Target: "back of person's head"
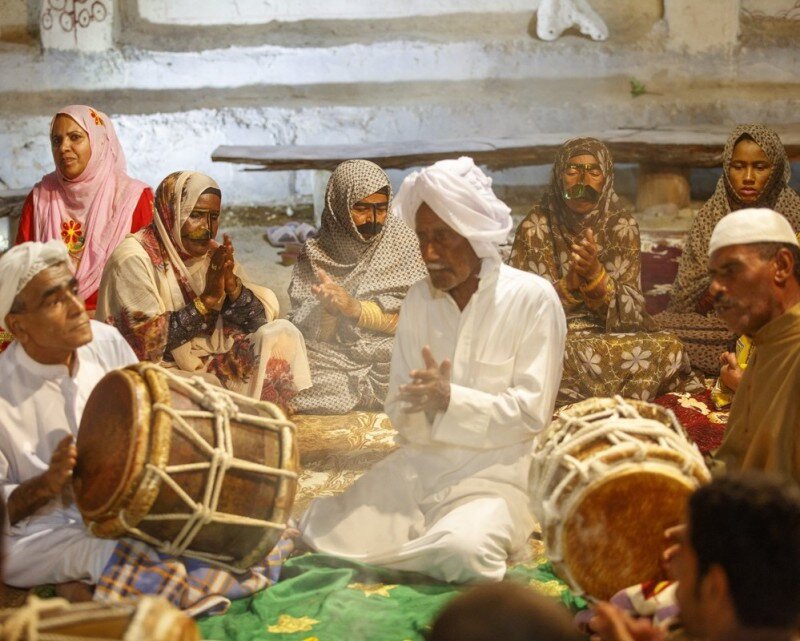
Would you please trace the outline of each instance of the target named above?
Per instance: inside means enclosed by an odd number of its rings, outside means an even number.
[[[565,608],[558,603],[537,593],[532,589],[510,581],[474,587],[457,597],[440,613],[427,637],[428,641],[575,641],[579,636]]]
[[[718,479],[696,491],[691,497],[689,506],[690,542],[696,554],[698,578],[703,577],[712,565],[719,565],[726,573],[730,597],[740,625],[750,628],[792,628],[800,618],[800,488],[791,481],[756,473],[748,473]]]

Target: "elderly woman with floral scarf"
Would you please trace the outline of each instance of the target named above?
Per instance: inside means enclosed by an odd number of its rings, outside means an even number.
[[[588,397],[619,395],[646,400],[695,382],[682,344],[674,335],[659,331],[645,309],[640,283],[640,246],[638,226],[633,216],[622,209],[613,188],[613,165],[609,151],[599,140],[588,138],[567,140],[557,154],[548,192],[523,221],[517,231],[509,263],[514,267],[539,274],[553,283],[565,309],[569,330],[566,344],[564,370],[558,401],[561,405]]]
[[[695,215],[681,258],[668,309],[656,317],[657,322],[663,327],[675,332],[683,339],[694,365],[707,374],[717,374],[720,370],[720,357],[736,339],[713,311],[713,302],[708,291],[710,280],[707,267],[709,239],[716,224],[730,212],[745,208],[768,208],[783,214],[796,232],[800,232],[800,197],[788,184],[790,177],[790,164],[781,140],[775,131],[763,125],[750,124],[737,126],[730,135],[723,152],[723,171],[713,195]]]
[[[125,239],[111,255],[101,281],[97,317],[116,326],[140,358],[211,379],[228,389],[289,408],[295,393],[310,386],[310,377],[303,338],[294,326],[284,320],[274,320],[279,310],[274,292],[250,282],[234,258],[233,246],[227,235],[221,245],[215,241],[219,223],[221,193],[214,179],[196,172],[176,172],[164,179],[157,189],[155,200],[156,215],[151,225]]]
[[[363,160],[349,160],[337,166],[328,183],[320,233],[306,244],[295,268],[289,290],[292,306],[289,319],[301,329],[306,340],[314,387],[298,395],[294,402],[299,411],[326,414],[339,414],[355,410],[377,410],[382,408],[388,388],[390,364],[399,311],[409,286],[427,276],[415,234],[390,211],[391,186],[387,175],[374,163]]]

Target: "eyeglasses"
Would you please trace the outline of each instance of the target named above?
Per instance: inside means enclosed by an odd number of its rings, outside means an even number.
[[[373,217],[377,217],[377,215],[387,215],[389,207],[389,202],[371,203],[361,201],[352,205],[351,210],[356,213],[363,214],[372,213]]]

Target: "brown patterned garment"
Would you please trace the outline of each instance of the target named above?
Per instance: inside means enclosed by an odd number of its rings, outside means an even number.
[[[295,407],[302,412],[342,414],[355,409],[381,409],[388,389],[389,371],[394,336],[344,319],[337,322],[326,314],[311,288],[319,283],[318,270],[322,269],[356,300],[375,303],[385,315],[398,313],[410,285],[427,275],[415,233],[390,211],[384,229],[371,239],[362,238],[352,219],[351,207],[360,200],[382,190],[391,199],[391,185],[385,172],[371,161],[351,160],[338,165],[328,183],[320,233],[306,243],[295,267],[289,289],[292,309],[288,317],[302,332],[305,337],[314,386],[295,397]]]
[[[589,397],[619,395],[648,401],[668,391],[698,386],[682,344],[673,334],[656,331],[657,327],[645,310],[640,283],[640,247],[638,226],[633,216],[622,209],[613,188],[613,164],[608,150],[600,141],[590,138],[578,138],[566,142],[559,151],[553,169],[549,191],[522,222],[516,234],[509,263],[514,267],[535,273],[553,282],[565,308],[569,329],[565,351],[564,373],[557,403],[561,405]],[[570,211],[563,198],[562,177],[570,158],[588,153],[596,158],[606,179],[597,207],[582,218]],[[571,293],[566,286],[565,277],[569,268],[569,246],[580,239],[587,228],[592,230],[600,250],[600,262],[606,274],[598,289],[605,290],[600,298],[592,296],[593,291]]]
[[[768,207],[784,215],[796,232],[800,231],[800,196],[787,185],[792,172],[784,147],[775,131],[764,125],[750,124],[737,126],[729,137],[723,152],[723,173],[719,180],[714,193],[695,216],[684,247],[667,311],[658,315],[655,319],[661,327],[676,332],[687,346],[693,365],[707,374],[717,375],[719,371],[719,355],[735,342],[735,338],[712,310],[702,312],[696,308],[706,296],[710,283],[707,269],[709,240],[715,225],[728,213],[746,207]],[[748,136],[760,146],[773,165],[773,171],[763,193],[757,202],[745,205],[741,201],[731,185],[728,173],[734,148],[743,136]]]

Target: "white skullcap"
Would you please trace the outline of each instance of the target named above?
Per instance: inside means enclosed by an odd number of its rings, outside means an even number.
[[[52,240],[46,243],[36,242],[25,242],[10,249],[0,257],[0,324],[9,312],[16,297],[33,278],[41,271],[54,265],[69,262],[67,249],[62,240]]]
[[[709,257],[717,250],[726,246],[769,242],[788,244],[796,246],[800,246],[796,235],[787,219],[779,213],[766,208],[750,208],[736,211],[726,215],[718,222],[713,231],[710,239],[708,253]]]
[[[405,178],[393,202],[393,208],[413,230],[417,210],[424,201],[443,221],[460,235],[467,239],[479,258],[499,258],[498,246],[505,242],[512,227],[510,208],[495,195],[491,188],[492,180],[477,167],[472,158],[464,156],[456,160],[442,160],[423,170],[414,172]]]

